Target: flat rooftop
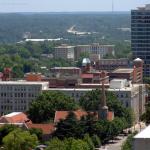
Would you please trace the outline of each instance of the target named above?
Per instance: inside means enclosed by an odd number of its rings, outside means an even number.
[[[67,70],[76,69],[81,69],[77,67],[54,67],[50,69],[66,69],[64,70],[69,69]]]
[[[140,6],[133,10],[133,11],[137,10],[142,11],[149,11],[150,9],[150,4],[145,4],[145,6],[143,5],[144,6]]]
[[[48,82],[43,82],[45,81],[41,82],[37,81],[36,82],[34,81],[35,82],[31,81],[20,80],[22,81],[18,80],[20,81],[0,81],[0,85],[23,85],[21,84],[28,85],[39,85],[48,84]]]
[[[119,68],[121,69],[117,69],[112,72],[113,73],[132,73],[133,71],[133,69],[131,68]]]
[[[127,58],[121,58],[117,59],[101,59],[98,61],[129,61],[129,59]]]
[[[46,91],[87,91],[88,92],[89,91],[96,90],[96,88],[47,88]],[[134,88],[138,87],[138,85],[134,85],[132,86],[119,89],[114,89],[106,88],[106,91],[113,91],[111,92],[115,91],[113,92],[118,91],[131,91],[133,87]],[[98,88],[101,89],[101,88],[102,87]]]
[[[136,135],[135,134],[134,139],[143,138],[148,138],[149,140],[150,136],[150,125],[142,131]]]
[[[55,47],[56,48],[74,48],[75,46],[63,45]]]

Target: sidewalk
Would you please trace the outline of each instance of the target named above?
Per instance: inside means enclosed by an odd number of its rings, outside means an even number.
[[[110,144],[105,144],[107,145],[100,147],[102,148],[96,149],[99,150],[121,150],[121,148],[122,144],[126,141],[127,137],[128,136],[119,135],[121,136],[117,136],[117,139],[119,140],[114,140],[114,143]],[[142,130],[146,127],[145,123],[141,122],[137,124],[132,127],[132,128],[126,130],[129,131],[130,130],[132,132],[136,131],[140,132]]]

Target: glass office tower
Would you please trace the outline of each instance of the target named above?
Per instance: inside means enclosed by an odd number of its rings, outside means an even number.
[[[135,10],[132,10],[131,13],[131,44],[133,56],[133,59],[138,58],[139,58],[143,59],[144,63],[144,67],[143,65],[144,71],[143,69],[144,76],[150,77],[150,4],[149,4],[144,7],[139,7]]]

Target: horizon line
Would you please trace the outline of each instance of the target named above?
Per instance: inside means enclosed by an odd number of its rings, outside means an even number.
[[[110,11],[26,11],[28,12],[24,11],[18,11],[14,12],[10,11],[11,12],[0,12],[1,13],[128,13],[131,11],[112,11],[114,12]]]

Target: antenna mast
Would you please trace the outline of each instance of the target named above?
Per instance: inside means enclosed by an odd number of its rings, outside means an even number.
[[[112,0],[112,12],[114,12],[114,0]]]

